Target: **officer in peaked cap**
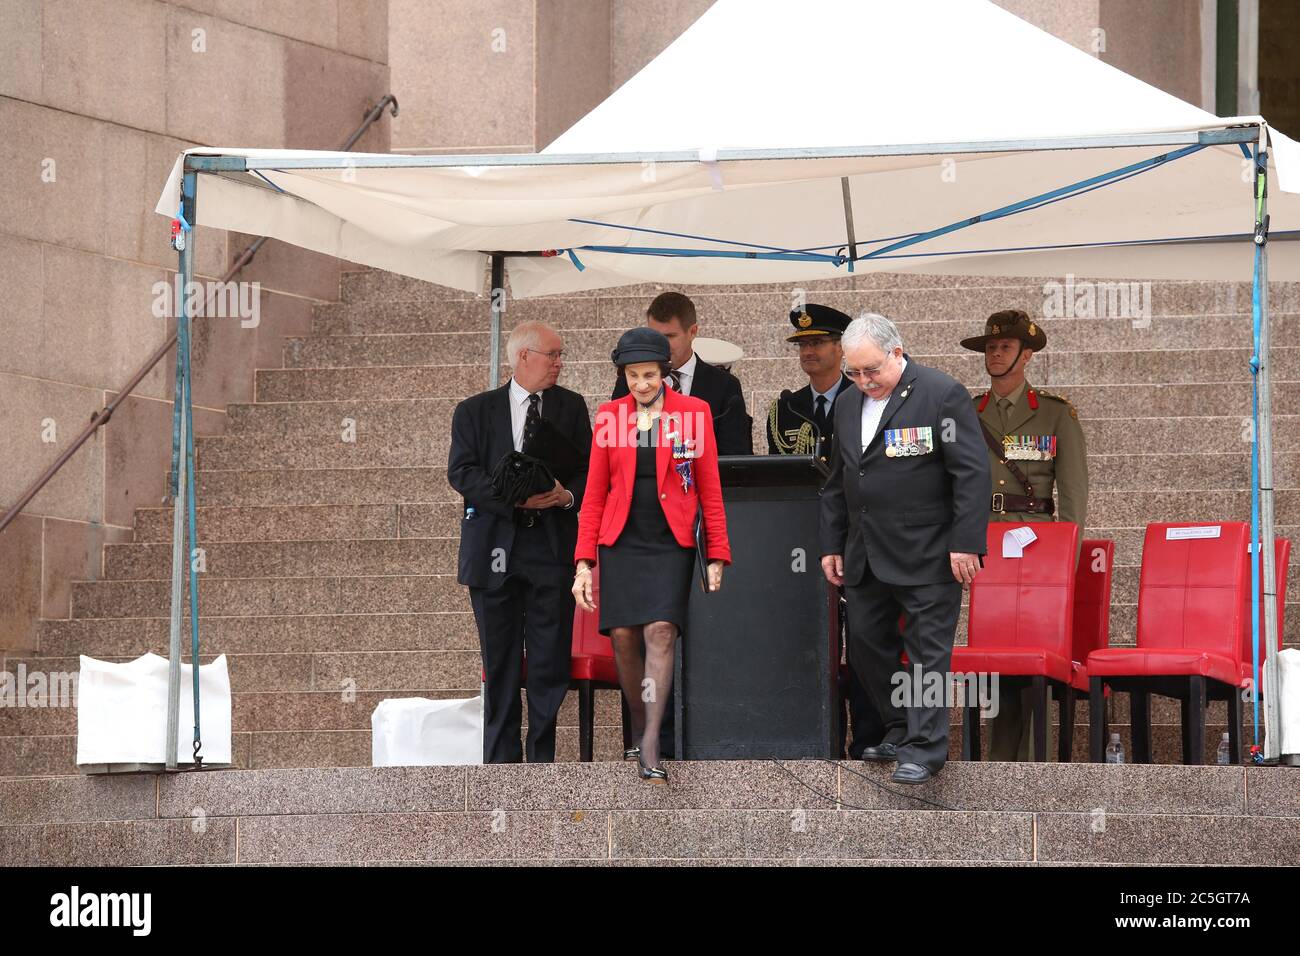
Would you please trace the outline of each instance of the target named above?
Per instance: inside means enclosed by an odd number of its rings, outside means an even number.
[[[1078,524],[1082,542],[1087,509],[1088,481],[1085,441],[1075,408],[1065,398],[1027,383],[1026,366],[1047,344],[1045,331],[1022,310],[1011,309],[994,313],[987,319],[984,334],[961,340],[963,348],[983,353],[992,388],[973,397],[989,449],[992,491],[990,520],[1004,522],[1069,521]],[[1032,732],[1030,692],[1002,688],[999,710],[990,727],[989,756],[990,760],[1030,760]],[[1053,501],[1054,488],[1059,504]]]
[[[833,407],[840,394],[852,394],[852,383],[842,372],[843,351],[840,345],[840,337],[851,320],[850,316],[831,307],[810,303],[800,309],[792,310],[788,317],[795,331],[785,340],[797,346],[801,371],[808,377],[808,384],[791,393],[787,400],[777,399],[769,405],[766,428],[769,454],[815,455],[824,458],[829,456],[834,427]]]
[[[815,455],[824,459],[830,456],[834,427],[834,405],[840,395],[852,395],[856,392],[850,379],[842,373],[843,354],[839,339],[851,320],[850,316],[831,307],[810,303],[789,313],[789,320],[795,331],[785,340],[797,346],[801,371],[808,379],[808,384],[772,402],[768,410],[766,430],[769,454]],[[840,722],[841,749],[854,759],[860,759],[865,748],[880,742],[886,728],[850,666],[843,680]],[[852,723],[852,740],[848,735],[848,725]]]

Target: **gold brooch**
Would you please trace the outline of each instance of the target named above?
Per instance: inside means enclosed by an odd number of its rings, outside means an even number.
[[[1028,327],[1028,331],[1031,336],[1036,335],[1037,331],[1035,324],[1031,321]]]
[[[1001,329],[999,325],[995,324],[991,324],[991,333],[989,334],[996,335],[1000,334]]]
[[[798,323],[801,328],[808,328],[812,323],[812,319],[807,313],[801,313],[798,319]]]

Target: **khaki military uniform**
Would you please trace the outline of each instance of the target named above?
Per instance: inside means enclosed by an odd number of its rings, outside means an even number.
[[[1023,501],[1007,502],[1007,498],[1024,499],[1029,493],[1004,462],[989,452],[994,497],[990,504],[990,520],[1007,522],[1070,521],[1079,525],[1081,543],[1087,510],[1088,482],[1085,440],[1076,409],[1064,398],[1027,384],[1003,400],[993,391],[974,397],[979,416],[993,436],[1003,441],[1004,452],[1031,484],[1033,498],[1052,502],[1054,489],[1058,500],[1053,514],[1008,510]],[[1028,690],[1021,693],[1002,693],[998,716],[990,722],[989,756],[991,760],[1030,760],[1032,733],[1032,704]]]

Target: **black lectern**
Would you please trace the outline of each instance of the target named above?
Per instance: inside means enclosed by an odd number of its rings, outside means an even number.
[[[818,531],[819,492],[823,479],[810,456],[728,456],[719,459],[733,564],[725,570],[722,590],[708,595],[694,581],[677,674],[677,755],[686,759],[738,759],[835,757],[838,752],[837,674],[839,657],[838,621],[832,621],[829,588],[821,570]]]

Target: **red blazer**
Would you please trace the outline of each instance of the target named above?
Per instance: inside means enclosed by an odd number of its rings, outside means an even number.
[[[657,454],[660,505],[676,540],[683,547],[695,547],[694,529],[698,512],[703,512],[708,560],[731,561],[717,461],[717,451],[710,408],[705,401],[667,389],[664,397]],[[623,531],[630,509],[636,469],[635,398],[630,395],[601,405],[596,415],[586,490],[581,508],[575,560],[597,561],[597,545],[613,545]],[[678,433],[673,442],[686,445],[697,456],[689,459],[693,479],[689,490],[683,490],[683,480],[676,467],[683,459],[675,459],[668,441],[670,432]]]

